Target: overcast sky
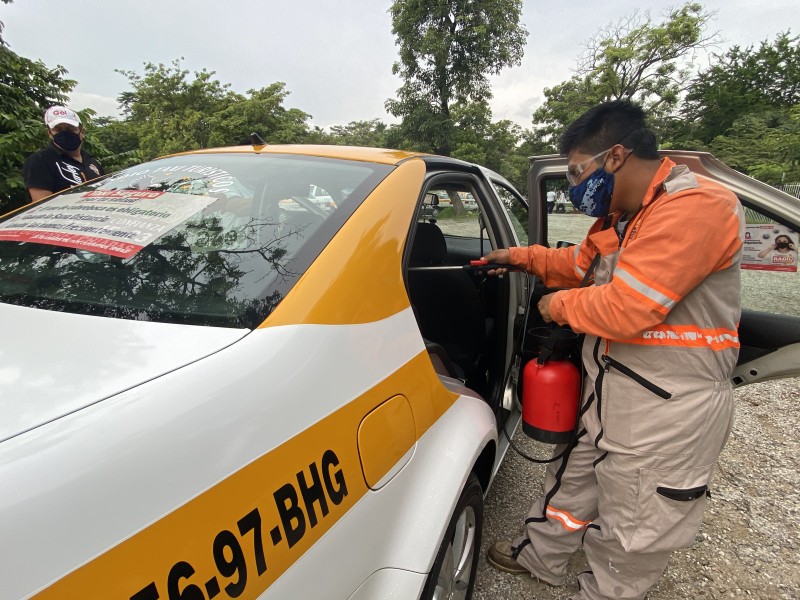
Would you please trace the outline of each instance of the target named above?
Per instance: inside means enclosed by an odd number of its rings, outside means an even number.
[[[78,83],[71,97],[72,108],[92,107],[101,115],[117,115],[117,96],[128,88],[127,79],[114,69],[133,70],[142,74],[144,62],[166,63],[183,56],[183,66],[193,72],[204,68],[216,72],[216,77],[240,93],[278,81],[285,82],[290,95],[283,105],[312,114],[312,124],[323,127],[376,118],[393,123],[383,105],[402,83],[390,71],[397,57],[387,0],[191,0],[138,0],[129,3],[116,0],[16,0],[10,5],[0,4],[0,19],[5,25],[4,37],[13,51],[27,58],[42,60],[49,68],[61,64]],[[593,0],[525,0],[522,21],[529,33],[523,63],[492,78],[494,119],[507,118],[529,128],[533,110],[543,102],[542,90],[568,79],[585,42],[600,29],[632,14],[637,7],[659,21],[666,7],[679,4],[651,0],[604,2]],[[790,28],[800,34],[800,2],[793,0],[707,0],[701,4],[716,13],[708,32],[718,31],[724,42],[716,49],[721,52],[731,45],[756,45]],[[698,57],[698,65],[707,65],[707,57]]]

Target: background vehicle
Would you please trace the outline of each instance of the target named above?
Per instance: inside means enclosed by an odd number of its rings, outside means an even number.
[[[352,148],[267,146],[201,151],[146,163],[26,207],[0,219],[0,312],[5,328],[0,396],[0,478],[5,484],[0,514],[0,536],[12,551],[0,567],[4,598],[216,598],[411,598],[468,597],[474,580],[484,495],[508,446],[500,427],[513,431],[519,416],[508,373],[526,292],[524,275],[491,278],[461,267],[494,247],[524,243],[525,201],[502,177],[473,165],[441,157]],[[470,219],[434,219],[426,215],[425,200],[432,189],[471,194],[477,205]],[[313,185],[335,199],[330,211],[308,198]]]

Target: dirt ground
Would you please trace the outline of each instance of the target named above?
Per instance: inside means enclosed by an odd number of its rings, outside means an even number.
[[[664,575],[647,597],[651,600],[754,598],[765,600],[800,599],[800,397],[800,378],[749,385],[737,390],[735,427],[719,462],[703,525],[692,548],[675,552]],[[483,547],[473,600],[559,600],[568,598],[577,591],[575,575],[587,568],[585,556],[579,550],[570,564],[571,576],[566,587],[554,588],[525,575],[515,576],[497,571],[486,562],[485,551],[497,539],[514,539],[519,533],[533,499],[540,493],[544,467],[527,462],[511,449],[486,500]],[[747,309],[800,316],[800,274],[742,270],[742,306]],[[558,240],[580,242],[593,220],[579,214],[549,215],[549,242],[553,247]],[[546,458],[551,447],[533,443],[520,430],[514,438],[525,452]]]
[[[796,435],[800,421],[800,378],[746,386],[736,391],[736,417],[733,433],[720,459],[703,525],[692,548],[675,552],[664,575],[648,596],[649,600],[748,598],[779,600],[800,598],[800,441]],[[585,556],[579,551],[573,558],[568,586],[554,588],[524,575],[514,576],[494,570],[485,560],[486,549],[494,540],[516,536],[532,501],[541,488],[543,468],[529,463],[510,451],[487,498],[483,545],[474,600],[553,600],[567,598],[577,590],[575,575],[586,568]],[[541,456],[547,455],[547,447],[530,441],[521,431],[514,437],[526,451]]]

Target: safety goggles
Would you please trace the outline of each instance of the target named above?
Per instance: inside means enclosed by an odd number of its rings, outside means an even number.
[[[611,148],[609,148],[576,165],[570,166],[567,169],[566,177],[570,185],[575,186],[581,181],[583,172],[595,161],[600,157],[606,155],[610,152]]]

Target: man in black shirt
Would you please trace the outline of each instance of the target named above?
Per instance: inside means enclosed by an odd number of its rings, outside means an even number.
[[[85,134],[80,118],[74,111],[63,106],[52,106],[45,112],[44,119],[51,142],[44,148],[30,155],[25,162],[23,169],[24,182],[33,202],[57,192],[103,175],[104,171],[100,165],[94,158],[81,148]]]

